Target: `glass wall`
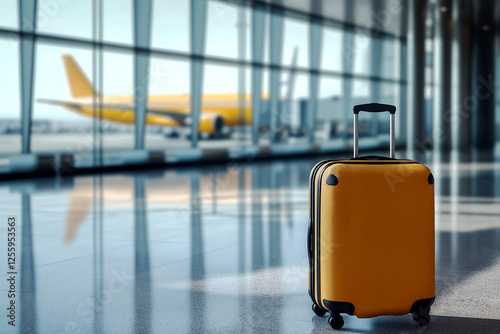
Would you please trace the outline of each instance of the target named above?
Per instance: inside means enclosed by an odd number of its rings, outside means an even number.
[[[343,53],[342,42],[342,32],[340,29],[336,29],[329,27],[324,27],[322,36],[321,61],[321,70],[330,71],[334,71],[341,72],[343,64],[342,57]]]
[[[284,36],[283,41],[282,64],[288,66],[292,66],[308,68],[309,66],[309,30],[308,23],[294,19],[285,18],[283,24],[283,34]]]
[[[162,103],[170,103],[171,110],[179,110],[188,111],[190,107],[190,73],[189,62],[182,58],[161,57],[153,56],[150,61],[149,78],[149,104],[152,109],[156,109],[163,110]],[[145,143],[147,149],[160,150],[169,151],[176,148],[185,148],[189,147],[189,143],[188,139],[189,135],[187,127],[179,127],[175,125],[175,119],[168,118],[169,124],[164,126],[156,125],[146,126]]]
[[[134,106],[133,93],[134,95],[133,68],[133,53],[128,51],[122,52],[115,52],[107,51],[103,53],[102,78],[102,100],[103,106],[102,139],[100,146],[106,151],[130,150],[134,148],[134,122],[133,117],[127,117],[125,113],[132,113]],[[116,112],[121,114],[116,122],[113,115],[114,109],[118,109]],[[106,117],[109,112],[110,118]]]
[[[0,13],[2,13],[0,20],[0,27],[4,27],[16,29],[18,27],[18,23],[17,0],[5,0],[0,2]]]
[[[72,66],[78,66],[82,75],[81,80],[92,81],[92,51],[88,48],[75,47],[43,42],[39,42],[36,47],[33,113],[31,127],[31,151],[43,153],[58,152],[77,152],[81,155],[91,155],[94,144],[92,134],[95,125],[92,108],[82,111],[72,106],[71,101],[80,99],[76,74],[73,79],[70,75]],[[90,96],[88,104],[92,104]]]
[[[401,91],[406,84],[400,77],[399,45],[406,43],[405,39],[389,33],[373,34],[368,30],[326,18],[321,22],[304,12],[262,4],[201,0],[193,8],[190,1],[172,0],[121,1],[95,1],[73,0],[53,3],[38,1],[33,59],[29,50],[20,53],[19,38],[27,28],[18,26],[19,3],[4,0],[0,5],[0,92],[4,107],[0,111],[0,154],[7,158],[14,153],[33,155],[52,155],[55,166],[63,155],[71,154],[75,167],[94,167],[141,163],[212,159],[214,151],[222,157],[243,157],[250,151],[271,153],[344,150],[349,147],[352,133],[351,105],[370,102],[399,103]],[[376,146],[383,143],[387,120],[381,115],[363,115],[360,135]],[[24,80],[28,82],[30,64],[33,64],[33,93],[20,80],[20,72],[27,73]],[[23,101],[33,100],[31,111],[27,102],[23,110],[29,122],[21,122],[21,94]]]
[[[151,39],[152,47],[156,49],[162,49],[188,53],[190,48],[189,45],[189,25],[190,21],[189,16],[189,1],[183,0],[152,0],[153,5],[151,31]]]
[[[250,11],[243,7],[218,1],[208,1],[206,31],[206,55],[211,56],[233,58],[244,59],[246,60],[250,58],[250,31],[248,28],[248,23],[250,20]]]
[[[347,136],[346,118],[347,114],[345,105],[346,101],[345,97],[343,95],[343,78],[338,76],[330,76],[322,75],[319,82],[318,107],[315,126],[316,132],[316,140],[324,142],[327,141],[331,141],[338,144],[339,146],[343,145],[343,141]],[[351,116],[347,121],[351,121]]]
[[[92,39],[93,28],[92,25],[92,2],[87,0],[57,1],[52,2],[39,0],[37,8],[37,32],[43,34],[57,35],[75,38],[88,39]]]

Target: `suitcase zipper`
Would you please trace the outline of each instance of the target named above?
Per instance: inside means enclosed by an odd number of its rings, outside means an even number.
[[[308,251],[309,263],[309,271],[310,275],[309,279],[310,283],[310,296],[313,302],[317,305],[321,307],[320,303],[317,302],[316,297],[315,290],[316,284],[315,280],[314,259],[314,255],[315,235],[314,230],[315,226],[314,222],[315,222],[314,216],[315,210],[315,178],[320,167],[331,161],[332,160],[326,160],[317,164],[314,168],[309,181],[310,189],[309,188],[310,196],[310,208],[309,213],[310,227],[308,235],[308,243],[307,243],[309,247]]]
[[[316,224],[315,251],[316,249],[316,265],[317,269],[315,273],[316,279],[315,286],[316,284],[317,294],[319,301],[318,305],[322,308],[324,307],[321,301],[321,284],[320,279],[321,275],[320,262],[320,248],[319,250],[320,244],[319,242],[320,238],[320,227],[321,229],[320,221],[320,217],[321,201],[320,199],[322,178],[325,170],[330,166],[334,164],[338,163],[338,161],[329,161],[328,163],[324,164],[322,169],[318,177],[317,185],[316,190],[316,195],[315,197],[317,200],[315,204],[316,208],[316,215],[317,219]]]

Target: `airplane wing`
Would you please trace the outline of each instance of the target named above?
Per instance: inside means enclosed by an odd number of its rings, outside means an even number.
[[[159,116],[165,119],[176,123],[171,125],[186,125],[190,124],[190,115],[187,113],[181,111],[171,110],[160,108],[147,108],[147,113],[152,115]],[[93,104],[89,103],[85,103],[73,101],[66,101],[47,99],[37,99],[38,102],[60,106],[79,111],[78,110],[84,107],[88,108],[92,108]],[[104,108],[108,108],[118,110],[127,110],[134,109],[135,106],[133,104],[125,103],[103,103],[102,106]]]
[[[70,108],[75,109],[81,108],[84,104],[82,103],[71,101],[64,101],[48,99],[37,99],[37,102],[54,105],[66,107]]]

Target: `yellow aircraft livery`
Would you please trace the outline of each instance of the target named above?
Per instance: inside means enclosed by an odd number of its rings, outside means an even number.
[[[251,109],[248,102],[244,112],[244,116],[240,121],[239,101],[237,92],[227,94],[203,94],[202,99],[202,107],[200,112],[199,129],[199,134],[207,134],[215,137],[220,136],[224,127],[231,127],[239,125],[251,125]],[[72,98],[72,101],[64,101],[41,99],[37,101],[62,106],[74,112],[91,117],[95,117],[94,101],[99,97],[99,93],[95,91],[90,82],[71,55],[63,55],[63,60]],[[190,125],[190,95],[149,95],[147,102],[147,110],[145,121],[147,125],[151,125],[175,127],[185,127]],[[135,124],[134,100],[132,96],[102,96],[102,111],[98,111],[104,120],[129,124]],[[250,94],[245,94],[246,102],[250,101]]]

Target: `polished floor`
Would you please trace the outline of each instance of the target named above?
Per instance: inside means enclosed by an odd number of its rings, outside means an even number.
[[[1,251],[6,258],[7,217],[13,216],[17,218],[16,271],[16,327],[9,326],[4,314],[0,326],[0,333],[332,333],[326,319],[313,315],[307,289],[306,229],[308,213],[308,173],[318,158],[282,161],[227,164],[215,167],[152,171],[14,181],[0,183]],[[424,158],[436,177],[436,301],[431,312],[433,322],[423,327],[416,325],[409,315],[362,319],[346,316],[343,332],[351,333],[500,333],[500,162],[492,157],[459,163],[452,158],[440,163],[430,155]],[[0,273],[0,306],[4,311],[9,303],[6,259]]]

